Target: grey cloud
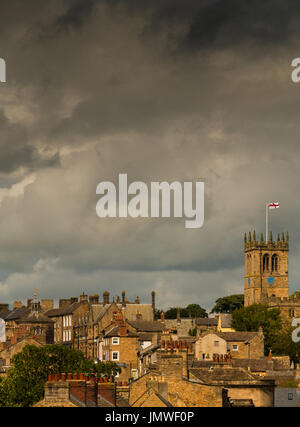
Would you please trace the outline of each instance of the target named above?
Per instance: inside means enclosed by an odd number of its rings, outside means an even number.
[[[243,232],[256,228],[257,234],[264,229],[264,204],[266,200],[279,199],[282,208],[271,217],[271,225],[275,232],[289,229],[291,236],[291,282],[294,289],[299,284],[296,260],[299,254],[298,217],[299,146],[298,135],[299,87],[290,81],[290,62],[298,48],[298,6],[294,1],[280,2],[209,1],[97,2],[53,1],[47,5],[31,1],[0,4],[1,16],[11,20],[2,27],[2,40],[6,50],[9,67],[9,80],[4,92],[0,86],[0,103],[4,113],[0,115],[1,181],[9,190],[1,202],[0,213],[1,246],[0,255],[0,298],[26,297],[35,283],[46,296],[65,296],[85,290],[92,292],[107,288],[117,295],[123,287],[132,295],[148,296],[154,286],[160,295],[167,295],[171,305],[196,299],[208,307],[216,297],[242,290]],[[115,181],[119,172],[127,172],[131,181],[204,179],[206,187],[205,225],[197,231],[186,230],[182,220],[100,220],[96,215],[96,186],[102,179]],[[18,195],[10,187],[26,177],[35,170],[35,180]],[[48,260],[50,267],[35,271],[40,260]],[[10,10],[12,4],[17,7],[15,15]]]

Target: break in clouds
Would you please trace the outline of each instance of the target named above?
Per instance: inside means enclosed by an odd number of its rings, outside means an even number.
[[[0,258],[0,301],[27,299],[37,286],[41,297],[61,297],[109,290],[113,297],[125,289],[129,299],[138,296],[149,301],[152,289],[157,291],[158,306],[183,305],[194,301],[209,309],[216,298],[243,290],[243,232],[255,229],[258,234],[264,230],[264,201],[280,200],[280,209],[271,214],[270,223],[274,233],[288,230],[291,236],[290,279],[292,289],[299,288],[299,268],[296,262],[300,250],[298,182],[300,178],[299,155],[299,128],[300,86],[291,81],[291,59],[300,56],[299,28],[300,8],[297,1],[248,1],[240,0],[190,1],[166,0],[146,2],[137,1],[29,0],[25,2],[0,0],[0,56],[7,61],[6,84],[0,84],[0,225],[1,235]],[[115,182],[120,173],[127,173],[130,182],[205,181],[205,222],[201,229],[185,229],[179,219],[123,218],[100,219],[96,214],[96,187],[101,180]]]

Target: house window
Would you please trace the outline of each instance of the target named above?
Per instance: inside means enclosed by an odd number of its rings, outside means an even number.
[[[214,346],[217,347],[219,346],[219,341],[214,341]]]
[[[119,361],[119,352],[117,351],[113,351],[112,354],[112,361]]]
[[[293,393],[288,393],[288,400],[293,400]]]
[[[113,337],[112,340],[112,345],[119,345],[119,337]]]
[[[234,351],[238,351],[238,345],[232,345],[232,350]]]

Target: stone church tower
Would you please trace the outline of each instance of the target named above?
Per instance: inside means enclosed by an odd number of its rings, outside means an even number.
[[[246,233],[244,240],[245,269],[244,282],[244,288],[245,306],[257,303],[269,304],[270,300],[275,299],[281,299],[289,298],[288,262],[289,242],[289,235],[283,233],[277,237],[277,241],[273,240],[272,231],[267,244],[264,240],[263,235],[261,235],[260,241],[256,240],[255,230],[252,235],[249,232],[248,240]]]

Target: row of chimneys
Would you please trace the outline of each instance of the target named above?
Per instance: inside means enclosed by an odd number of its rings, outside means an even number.
[[[115,382],[111,379],[106,377],[96,378],[94,374],[81,374],[63,373],[61,374],[57,374],[49,375],[48,380],[45,385],[45,401],[49,403],[54,401],[56,404],[58,398],[61,402],[70,400],[80,405],[94,407],[99,406],[99,398],[103,399],[107,402],[107,406],[116,406],[117,391],[128,386],[126,382]],[[104,406],[102,401],[100,406]]]
[[[99,295],[97,294],[91,295],[89,296],[84,293],[80,295],[79,301],[81,302],[89,301],[90,304],[99,304]],[[50,310],[54,308],[54,299],[41,299],[41,311],[44,312]],[[59,308],[63,308],[68,306],[74,303],[78,302],[78,297],[73,297],[66,299],[59,299]],[[110,304],[110,293],[107,291],[103,291],[103,304]],[[14,301],[13,305],[13,309],[18,309],[23,307],[22,301]],[[0,306],[0,312],[9,310],[9,304],[3,302]],[[122,291],[122,305],[126,305],[128,301],[126,297],[125,291]],[[155,311],[155,291],[152,291],[152,307]],[[31,308],[32,303],[33,299],[27,299],[27,308]],[[140,304],[140,299],[138,296],[135,301],[136,304]],[[121,303],[120,297],[117,297],[116,303]]]
[[[175,350],[181,350],[185,351],[188,349],[189,353],[193,351],[193,346],[192,344],[188,345],[186,341],[177,341],[179,340],[173,341],[166,341],[162,340],[161,343],[161,350],[171,350],[171,352]]]
[[[83,380],[87,382],[91,381],[95,381],[97,383],[113,383],[117,385],[119,387],[123,386],[126,387],[128,386],[127,382],[115,381],[115,377],[96,377],[95,374],[91,374],[79,373],[81,374],[73,373],[63,373],[59,374],[52,374],[48,375],[48,381],[51,382],[77,380]]]

